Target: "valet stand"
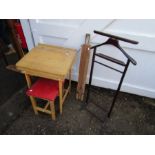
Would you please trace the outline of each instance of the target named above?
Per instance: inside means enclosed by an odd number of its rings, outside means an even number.
[[[119,41],[122,41],[133,44],[138,44],[138,42],[133,40],[128,39],[114,35],[113,35],[106,33],[98,31],[95,30],[94,33],[104,36],[109,37],[109,39],[105,42],[91,47],[92,50],[93,48],[93,53],[91,67],[89,79],[89,82],[86,96],[86,100],[84,104],[83,105],[82,110],[83,108],[85,109],[89,103],[90,91],[92,80],[94,65],[94,63],[97,63],[108,68],[118,72],[122,74],[120,81],[112,102],[109,110],[107,114],[109,118],[110,116],[114,106],[119,92],[124,78],[130,63],[130,62],[134,65],[138,64],[137,63],[131,56],[129,56],[119,44]],[[125,64],[124,62],[111,57],[103,54],[101,53],[97,53],[97,48],[102,46],[104,45],[112,45],[120,50],[124,55],[127,59],[127,61]],[[121,71],[117,69],[107,65],[95,60],[95,57],[98,57],[112,62],[113,63],[117,64],[124,67],[124,71]],[[102,121],[102,119],[99,119],[94,113],[93,115],[95,116],[100,120]],[[99,105],[98,106],[98,107],[102,108]],[[94,105],[96,105],[97,106],[96,102]]]

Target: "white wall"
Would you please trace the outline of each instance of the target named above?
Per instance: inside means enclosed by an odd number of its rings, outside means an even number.
[[[77,81],[78,73],[78,67],[80,59],[80,47],[84,43],[84,39],[86,32],[91,34],[91,45],[105,41],[107,38],[96,35],[93,32],[93,30],[97,30],[115,34],[139,41],[139,45],[132,45],[125,43],[120,43],[123,47],[137,62],[137,67],[130,64],[129,69],[127,73],[121,90],[127,92],[131,93],[150,97],[155,99],[155,68],[154,70],[155,62],[155,20],[114,20],[110,19],[90,20],[86,20],[82,19],[78,20],[67,20],[63,19],[55,20],[57,19],[43,20],[30,20],[30,25],[27,20],[21,20],[24,31],[28,45],[30,50],[33,46],[33,37],[35,46],[40,42],[42,43],[53,44],[67,47],[76,48],[78,57],[77,56],[77,61],[74,67],[74,74],[73,79]],[[93,84],[102,87],[116,89],[120,77],[119,73],[115,72],[103,67],[96,64],[95,67],[93,77]],[[121,52],[117,50],[112,47],[105,47],[98,50],[102,52],[116,58],[125,60]],[[31,37],[30,29],[33,32]],[[108,64],[113,65],[112,62]],[[122,68],[118,66],[117,68]]]

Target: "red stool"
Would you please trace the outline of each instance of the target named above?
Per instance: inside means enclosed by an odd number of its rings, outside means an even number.
[[[38,110],[39,111],[46,113],[51,114],[52,120],[55,120],[56,116],[55,118],[55,109],[54,102],[56,98],[59,94],[59,88],[58,81],[42,78],[39,79],[28,89],[26,93],[30,98],[35,114],[38,114]],[[35,101],[34,97],[37,98],[43,99],[48,101],[44,107],[42,108],[38,106],[37,105],[36,101]]]

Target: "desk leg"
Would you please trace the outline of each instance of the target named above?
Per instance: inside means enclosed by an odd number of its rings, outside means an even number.
[[[69,94],[71,91],[71,79],[72,71],[72,67],[69,72]]]
[[[36,101],[34,97],[30,96],[31,103],[35,114],[38,114],[38,112],[36,108],[37,106]]]
[[[59,80],[59,102],[60,114],[62,114],[62,107],[63,103],[62,100],[63,102],[62,97],[62,80]]]
[[[30,76],[27,74],[25,74],[25,76],[28,88],[30,88],[32,84],[31,81]]]

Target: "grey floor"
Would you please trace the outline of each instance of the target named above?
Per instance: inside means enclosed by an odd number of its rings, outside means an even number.
[[[92,103],[100,105],[103,109],[107,110],[109,108],[114,92],[106,89],[94,87],[91,90],[91,94],[90,103],[87,109],[93,113],[97,115],[98,118],[103,120],[105,122],[102,122],[95,117],[89,112],[86,110],[80,110],[82,103],[75,99],[76,85],[73,81],[71,94],[68,96],[63,108],[63,115],[61,116],[58,111],[58,98],[56,102],[57,116],[56,121],[52,121],[50,116],[45,114],[40,113],[39,115],[35,115],[33,111],[29,100],[25,93],[26,90],[24,78],[16,73],[12,73],[8,70],[3,71],[4,68],[0,70],[0,74],[4,76],[0,78],[0,87],[2,88],[0,94],[0,98],[3,98],[0,103],[0,115],[1,113],[0,122],[0,134],[12,134],[16,135],[23,134],[46,134],[50,135],[61,134],[72,134],[77,135],[82,134],[95,135],[95,134],[99,135],[103,134],[108,135],[123,134],[147,134],[145,135],[155,134],[155,100],[148,98],[138,96],[125,93],[120,93],[118,97],[117,101],[112,113],[111,118],[108,119],[106,116],[106,111],[99,110],[101,109],[97,107]]]
[[[3,60],[4,59],[0,59],[0,105],[1,105],[6,102],[9,98],[10,97],[17,91],[19,91],[19,89],[23,88],[24,84],[25,86],[25,81],[23,80],[24,78],[20,74],[6,69],[6,66]],[[12,55],[8,55],[7,58],[9,64],[15,64],[17,62],[18,58],[16,54],[10,54]]]

